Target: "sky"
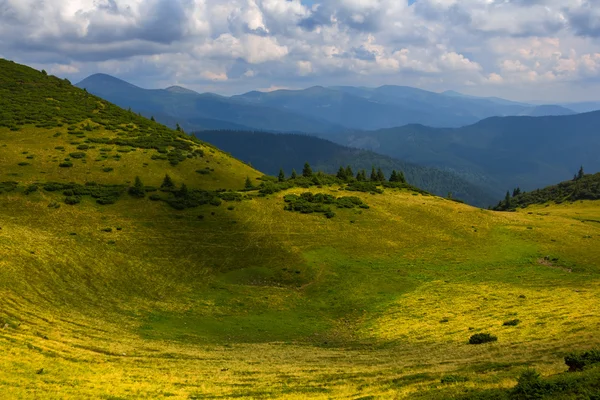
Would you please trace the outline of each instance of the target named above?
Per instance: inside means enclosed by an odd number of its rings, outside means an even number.
[[[523,101],[558,102],[600,100],[600,0],[211,0],[0,0],[0,57],[29,65],[75,82],[97,72],[107,73],[148,89],[179,85],[202,92],[209,91],[227,95],[254,90],[297,89],[318,85],[325,86],[346,85],[359,86],[404,85],[436,91],[454,90],[477,96],[496,96]]]

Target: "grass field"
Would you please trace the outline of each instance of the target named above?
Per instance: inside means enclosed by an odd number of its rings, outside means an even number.
[[[103,206],[91,195],[81,195],[76,205],[65,204],[74,190],[47,191],[48,182],[113,185],[131,186],[136,177],[157,189],[167,173],[175,182],[177,191],[153,192],[182,199],[191,191],[241,190],[247,177],[255,185],[262,174],[219,150],[113,106],[48,75],[0,59],[0,399],[83,399],[348,398],[358,399],[391,398],[501,398],[502,390],[514,387],[522,372],[533,367],[547,377],[567,370],[562,358],[569,352],[600,347],[600,202],[532,206],[514,213],[494,212],[403,189],[386,189],[383,194],[349,192],[338,186],[296,188],[266,196],[247,190],[241,197],[178,211],[171,203],[123,194]],[[369,206],[336,209],[333,219],[319,213],[308,215],[284,210],[284,195],[308,192],[357,197]],[[469,337],[477,332],[496,335],[498,342],[469,346]],[[599,370],[590,370],[572,379],[598,380]],[[562,398],[592,399],[589,394],[572,394]]]
[[[112,206],[100,206],[88,201],[73,207],[47,208],[56,195],[42,192],[25,196],[19,193],[0,195],[2,217],[0,245],[0,289],[3,305],[0,317],[7,326],[0,333],[3,353],[0,380],[8,398],[112,398],[349,397],[446,398],[485,389],[511,387],[525,367],[535,367],[546,376],[566,370],[562,358],[566,352],[598,346],[600,290],[597,277],[600,229],[600,208],[594,202],[526,209],[517,213],[495,213],[428,196],[390,190],[382,195],[359,195],[372,207],[368,210],[342,210],[332,219],[283,211],[282,194],[235,203],[235,209],[205,207],[182,212],[145,200],[124,199]],[[475,346],[466,344],[471,333],[490,332],[500,337],[497,343]],[[446,375],[458,375],[467,382],[443,384],[439,381]],[[518,326],[503,326],[503,321],[520,319]],[[335,193],[336,189],[311,189]]]

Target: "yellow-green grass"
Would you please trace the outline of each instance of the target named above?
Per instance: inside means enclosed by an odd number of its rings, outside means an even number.
[[[600,219],[600,205],[593,202],[533,208],[513,213],[494,213],[434,197],[387,189],[384,195],[356,194],[372,207],[368,210],[337,210],[335,219],[283,211],[283,194],[177,212],[165,204],[125,197],[114,205],[100,206],[87,199],[77,206],[46,207],[51,202],[61,202],[62,196],[45,192],[0,194],[0,272],[1,318],[8,326],[0,332],[0,383],[7,398],[216,398],[220,397],[355,398],[371,396],[389,398],[445,398],[482,389],[513,386],[521,370],[533,365],[546,376],[566,370],[561,358],[566,352],[598,346],[599,316],[594,307],[599,303],[598,275],[600,224],[585,221]],[[499,336],[497,343],[475,346],[466,344],[471,333],[488,332]],[[452,374],[468,378],[465,383],[440,384],[441,377]],[[310,191],[349,195],[332,187]],[[522,321],[518,326],[502,326],[510,318]],[[174,168],[183,170],[190,159]],[[307,189],[291,189],[289,193],[301,193]]]
[[[16,181],[22,184],[53,181],[58,182],[75,182],[81,184],[92,182],[103,184],[121,184],[132,183],[135,177],[139,176],[145,185],[159,187],[167,171],[177,184],[184,182],[193,187],[208,190],[243,188],[245,179],[249,176],[253,180],[262,174],[211,146],[191,142],[195,148],[204,151],[204,156],[185,160],[176,166],[171,166],[168,160],[152,159],[152,156],[160,155],[157,150],[90,142],[86,139],[117,138],[114,131],[107,131],[101,126],[87,120],[78,125],[84,126],[89,125],[99,128],[92,131],[85,131],[85,139],[69,134],[66,126],[49,130],[26,126],[17,131],[0,128],[0,163],[2,167],[0,174],[0,181]],[[86,154],[84,158],[72,158],[70,153],[82,152]],[[74,165],[69,168],[59,167],[68,158]],[[88,145],[89,149],[81,150],[77,148],[81,145]],[[200,174],[200,170],[206,170],[210,173]],[[112,169],[106,173],[105,169]]]

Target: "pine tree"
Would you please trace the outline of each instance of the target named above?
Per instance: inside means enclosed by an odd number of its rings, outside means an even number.
[[[378,168],[377,175],[377,180],[380,182],[385,182],[386,180],[386,178],[381,168]]]
[[[153,122],[155,122],[155,120],[154,115],[153,117],[152,115],[150,120]]]
[[[407,182],[404,174],[401,170],[398,176],[398,182],[402,183],[406,183]]]
[[[165,175],[165,176],[161,185],[161,189],[166,190],[172,190],[175,186],[174,182],[173,181],[169,175]]]
[[[521,195],[521,189],[518,187],[513,190],[512,198],[513,197],[515,197],[519,195],[520,193]]]
[[[182,183],[182,184],[178,192],[177,191],[177,196],[182,197],[187,197],[189,193],[189,191],[187,185],[184,183]]]
[[[297,177],[297,173],[295,169],[292,169],[291,178],[292,179],[296,179]]]
[[[254,186],[249,176],[247,176],[245,183],[245,188],[248,189],[253,189],[254,187]]]
[[[302,174],[305,177],[312,177],[313,173],[312,169],[308,162],[306,162],[303,169]]]
[[[130,187],[128,191],[130,195],[134,196],[135,197],[141,198],[145,197],[146,191],[145,192],[145,187],[141,180],[138,176],[136,176],[134,186]]]
[[[345,174],[348,180],[352,179],[354,176],[354,174],[352,169],[350,165],[349,164],[346,168]]]
[[[347,179],[346,171],[341,165],[336,175],[338,179],[346,181]]]
[[[389,182],[398,182],[398,178],[396,170],[392,170],[391,177],[390,175]]]
[[[372,167],[372,169],[370,177],[370,181],[374,181],[372,182],[378,181],[378,176],[376,171],[374,167]]]
[[[278,177],[278,181],[280,182],[284,182],[285,180],[285,174],[283,169],[280,169]]]
[[[510,193],[508,190],[505,197],[505,209],[507,210],[511,208],[511,198]]]
[[[181,132],[182,130],[182,129],[179,124],[180,123],[176,123],[176,131]]]
[[[584,171],[583,166],[581,166],[578,172],[577,176],[577,180],[581,179],[583,178],[585,174]]]
[[[361,170],[360,175],[361,178],[359,179],[364,182],[368,181],[367,180],[367,177],[366,170],[362,169],[364,170]]]

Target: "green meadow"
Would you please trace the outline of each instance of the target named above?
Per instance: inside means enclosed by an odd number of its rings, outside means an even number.
[[[562,392],[543,392],[546,398],[597,398],[599,369],[566,374],[565,355],[600,347],[600,203],[593,201],[537,205],[513,212],[487,211],[408,189],[384,188],[383,193],[349,192],[339,184],[292,188],[268,195],[245,187],[246,177],[258,186],[262,174],[217,149],[94,98],[88,110],[67,122],[55,117],[49,127],[23,120],[0,129],[0,258],[0,398],[98,399],[335,398],[372,399],[520,398],[513,389],[523,372],[535,368],[546,382],[565,382]],[[39,73],[14,65],[14,73],[3,78],[10,83],[20,73],[43,88],[34,92],[19,87],[1,98],[33,96],[28,108],[59,97],[59,107],[78,109],[72,97],[90,95]],[[360,198],[369,208],[335,208],[335,217],[286,211],[285,195],[309,192]],[[182,191],[160,191],[166,173],[178,188],[183,184],[191,191],[236,191],[240,197],[178,209],[164,200]],[[99,204],[94,195],[81,194],[77,205],[64,203],[73,194],[44,189],[48,183],[124,186],[112,204]],[[480,332],[495,335],[497,342],[469,345],[469,337]],[[138,176],[149,191],[141,198],[126,193]]]

